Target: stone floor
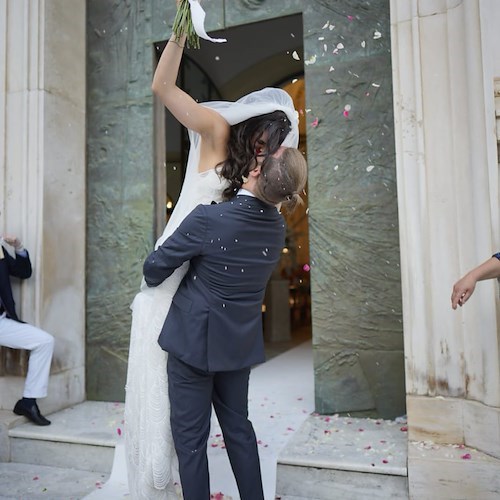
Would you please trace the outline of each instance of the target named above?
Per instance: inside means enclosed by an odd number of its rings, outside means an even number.
[[[325,467],[330,470],[359,473],[361,483],[377,475],[406,478],[406,465],[407,435],[404,421],[389,421],[314,415],[314,384],[311,341],[307,340],[294,347],[298,340],[293,338],[284,348],[290,349],[281,354],[277,345],[274,353],[268,353],[268,362],[253,368],[250,381],[249,412],[257,434],[266,500],[274,500],[281,473],[288,488],[293,484],[288,475],[296,470],[306,471],[305,478],[312,479],[310,473]],[[50,416],[53,425],[43,428],[27,423],[20,425],[18,420],[10,431],[11,441],[15,438],[20,442],[10,447],[21,463],[29,459],[39,465],[20,463],[0,463],[0,499],[66,499],[109,500],[129,498],[126,481],[123,448],[123,404],[88,401]],[[235,500],[239,498],[218,424],[214,416],[208,447],[212,493],[216,499]],[[311,500],[310,493],[299,493],[299,489],[281,498]],[[99,458],[92,462],[92,450],[75,446],[97,447]],[[100,472],[91,472],[93,462]],[[8,419],[20,419],[9,412]],[[310,480],[312,489],[320,484]],[[350,489],[352,480],[348,478],[345,482]],[[386,486],[381,482],[381,495]],[[49,467],[49,460],[55,462]]]
[[[274,499],[277,456],[288,440],[313,411],[313,382],[312,351],[310,342],[305,342],[283,354],[276,355],[269,361],[253,369],[251,374],[249,412],[258,437],[266,499]],[[109,474],[86,472],[73,469],[67,472],[67,479],[63,480],[66,469],[48,467],[44,465],[31,465],[8,463],[0,463],[0,499],[28,499],[48,498],[52,500],[65,499],[80,499],[92,493],[89,498],[110,500],[127,497],[124,468],[119,456],[110,480]],[[53,421],[51,426],[41,428],[28,423],[15,427],[10,434],[18,438],[39,439],[47,442],[59,440],[86,441],[93,445],[112,446],[117,443],[119,451],[123,449],[122,417],[123,405],[119,403],[106,403],[86,402],[48,417]],[[209,443],[209,457],[212,488],[214,495],[219,494],[218,498],[238,499],[237,491],[221,436],[220,428],[214,416]],[[89,458],[79,454],[66,454],[67,462],[72,464],[74,459],[83,458],[88,462]],[[53,452],[58,462],[63,453]]]

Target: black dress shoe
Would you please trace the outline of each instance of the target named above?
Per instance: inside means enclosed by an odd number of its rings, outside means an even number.
[[[13,410],[15,414],[24,416],[30,420],[37,425],[46,426],[52,423],[42,415],[40,411],[36,402],[32,403],[28,403],[20,399],[16,404]]]

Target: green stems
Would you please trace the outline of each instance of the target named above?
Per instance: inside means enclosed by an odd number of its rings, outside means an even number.
[[[186,33],[186,43],[188,48],[200,48],[199,38],[194,29],[191,14],[189,0],[182,0],[177,10],[173,25],[173,32],[175,36],[175,40],[179,41],[182,35]]]

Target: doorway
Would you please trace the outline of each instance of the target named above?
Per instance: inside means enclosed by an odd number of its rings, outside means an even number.
[[[307,146],[305,120],[305,86],[303,60],[303,38],[302,15],[298,14],[261,22],[244,25],[218,32],[212,36],[228,38],[231,44],[215,44],[201,41],[201,49],[185,51],[179,75],[179,85],[198,101],[223,100],[233,101],[246,94],[264,87],[280,87],[289,93],[299,114],[300,149],[306,156]],[[284,214],[287,224],[286,242],[281,259],[269,283],[263,308],[263,320],[267,360],[311,338],[312,332],[309,269],[309,236],[307,213],[307,186],[302,195],[304,203],[291,214]],[[155,103],[156,192],[155,197],[156,215],[155,228],[157,237],[161,233],[178,199],[184,177],[189,144],[187,132],[161,103]],[[155,43],[155,56],[157,62],[167,42]]]

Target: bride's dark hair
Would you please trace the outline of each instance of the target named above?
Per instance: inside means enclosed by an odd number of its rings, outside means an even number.
[[[227,147],[227,159],[219,164],[219,174],[229,181],[229,186],[223,191],[223,197],[226,201],[235,195],[243,183],[243,177],[248,176],[250,169],[256,165],[257,159],[257,152],[260,148],[259,141],[266,130],[268,134],[265,146],[265,157],[270,156],[277,151],[291,129],[291,123],[284,111],[275,111],[270,113],[253,117],[240,123],[231,126],[229,139]]]

